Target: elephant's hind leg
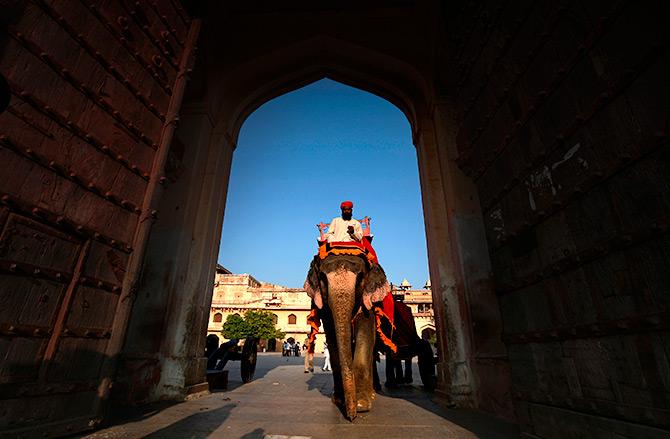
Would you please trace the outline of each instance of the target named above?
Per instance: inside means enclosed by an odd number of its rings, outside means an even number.
[[[353,368],[356,385],[357,412],[365,412],[371,409],[374,394],[372,372],[373,352],[375,337],[375,323],[373,314],[367,316],[359,315],[356,322],[355,335],[355,350],[353,364]]]

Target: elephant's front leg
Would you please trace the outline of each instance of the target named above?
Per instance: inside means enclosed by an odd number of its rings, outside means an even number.
[[[333,378],[334,390],[332,397],[333,401],[336,405],[341,405],[344,401],[344,392],[342,379],[341,366],[337,339],[336,337],[334,324],[331,316],[327,315],[322,320],[327,344],[329,349],[331,366]]]
[[[360,412],[370,411],[374,394],[372,372],[373,350],[375,341],[375,319],[373,313],[368,313],[367,317],[361,313],[356,320],[355,329],[355,350],[353,364],[354,378],[356,385],[357,411]]]

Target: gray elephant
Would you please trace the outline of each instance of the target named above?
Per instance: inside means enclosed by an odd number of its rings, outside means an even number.
[[[305,285],[305,289],[312,299],[319,311],[330,352],[334,383],[333,402],[342,406],[347,418],[352,421],[359,412],[370,411],[375,395],[372,379],[372,364],[376,322],[373,304],[381,301],[390,290],[384,271],[379,264],[373,263],[362,257],[351,255],[331,255],[322,259],[317,255],[312,261]]]

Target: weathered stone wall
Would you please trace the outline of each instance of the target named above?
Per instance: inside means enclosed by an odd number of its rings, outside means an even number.
[[[150,214],[143,207],[175,82],[188,25],[186,16],[170,2],[132,2],[38,1],[7,1],[0,4],[0,71],[9,83],[12,98],[7,110],[0,115],[0,350],[0,431],[30,429],[36,434],[56,435],[92,427],[100,420],[100,397],[106,395],[105,366],[117,352],[113,347],[115,312],[122,296],[128,261],[136,250],[136,228]]]
[[[670,258],[668,233],[670,200],[667,104],[670,100],[667,7],[661,2],[640,4],[632,2],[464,2],[442,10],[449,56],[441,60],[439,88],[457,106],[459,166],[476,181],[481,203],[513,377],[513,393],[518,418],[525,434],[549,438],[596,437],[601,430],[616,432],[626,437],[659,437],[659,428],[670,428],[670,334],[667,329],[670,315]]]

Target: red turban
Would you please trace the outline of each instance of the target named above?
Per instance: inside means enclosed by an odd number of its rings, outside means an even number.
[[[341,210],[343,208],[353,208],[353,203],[350,201],[343,201],[340,206]]]

